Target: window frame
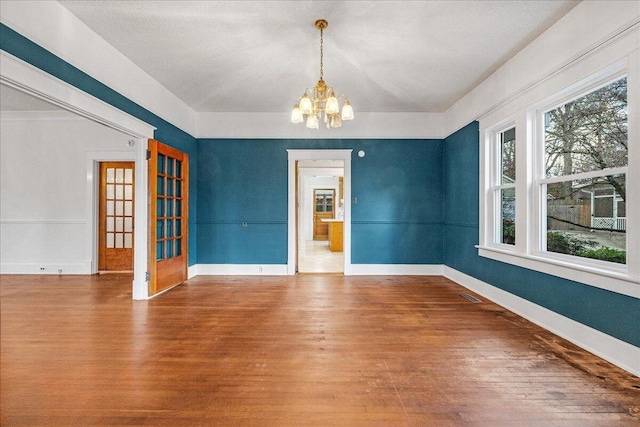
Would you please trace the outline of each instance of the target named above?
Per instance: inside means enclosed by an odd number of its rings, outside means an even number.
[[[532,188],[532,197],[539,203],[534,207],[537,214],[533,223],[535,230],[535,238],[532,245],[531,252],[536,256],[554,261],[573,263],[577,266],[602,269],[604,273],[610,273],[626,275],[628,271],[628,264],[615,264],[609,262],[552,252],[546,250],[547,237],[546,232],[547,219],[546,186],[549,184],[617,174],[624,174],[628,177],[628,166],[613,168],[608,168],[592,171],[558,176],[546,177],[545,168],[545,113],[589,94],[616,81],[626,77],[628,83],[628,74],[625,66],[608,71],[601,71],[566,89],[555,94],[538,104],[528,112],[534,124],[536,131],[532,136],[533,147],[535,151],[532,156],[535,167],[534,176],[534,184]],[[628,250],[629,242],[627,241],[625,250]],[[627,94],[627,105],[629,105],[629,98]]]
[[[581,78],[577,78],[575,71],[567,78],[559,79],[563,84],[545,82],[548,87],[542,87],[511,103],[492,111],[481,119],[480,164],[480,230],[478,252],[481,256],[587,284],[631,296],[640,297],[640,268],[638,260],[640,253],[636,240],[640,229],[640,190],[635,183],[640,182],[640,120],[636,103],[640,106],[640,53],[636,50],[606,66],[583,73]],[[626,205],[627,237],[627,264],[619,264],[546,251],[546,211],[546,184],[556,181],[573,180],[594,175],[607,175],[625,173],[628,191]],[[544,173],[545,151],[544,113],[626,76],[627,80],[628,128],[628,161],[627,166],[577,174],[547,178]],[[498,152],[500,133],[513,125],[516,129],[516,245],[498,243],[496,221],[501,214],[496,200],[494,183],[500,166]]]
[[[518,151],[517,143],[518,139],[517,134],[518,129],[514,117],[510,117],[505,120],[497,124],[490,129],[488,136],[490,140],[489,144],[490,168],[490,179],[488,199],[491,206],[489,209],[490,224],[488,232],[493,245],[506,251],[515,251],[515,244],[509,244],[501,242],[502,218],[502,198],[497,196],[498,193],[502,194],[502,190],[509,189],[516,191],[516,200],[518,199],[516,187],[518,182],[517,171],[518,173],[517,158]],[[502,140],[501,136],[510,129],[514,129],[516,134],[516,177],[513,184],[503,184],[501,178],[503,166],[502,161]],[[517,203],[516,201],[515,222],[517,222]],[[516,229],[516,236],[519,234]]]

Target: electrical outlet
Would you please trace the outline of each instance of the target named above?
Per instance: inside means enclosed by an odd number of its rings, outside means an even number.
[[[259,269],[259,273],[263,273],[263,266],[259,266],[258,269]]]
[[[46,268],[44,267],[40,267],[40,271],[45,271]]]

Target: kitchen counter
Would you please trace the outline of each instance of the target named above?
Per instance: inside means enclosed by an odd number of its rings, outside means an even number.
[[[329,229],[329,247],[332,252],[343,252],[343,219],[328,219],[324,218],[326,219],[321,219],[322,222],[328,223]]]

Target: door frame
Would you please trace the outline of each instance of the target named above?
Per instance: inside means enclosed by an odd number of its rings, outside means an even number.
[[[134,161],[134,274],[132,286],[132,296],[134,300],[143,300],[149,298],[146,274],[148,270],[148,235],[147,224],[148,206],[146,202],[148,191],[147,161],[146,157],[148,142],[148,138],[132,138],[128,143],[135,147],[134,151],[116,151],[112,152],[90,151],[86,153],[87,175],[87,211],[90,212],[92,232],[92,253],[91,257],[92,263],[92,274],[96,274],[98,270],[98,244],[99,222],[99,198],[100,172],[99,167],[101,162]]]
[[[104,102],[73,86],[62,81],[24,61],[4,52],[0,52],[0,82],[35,97],[56,105],[61,108],[118,131],[131,136],[135,148],[133,152],[126,152],[127,158],[119,159],[116,152],[101,153],[93,152],[95,158],[91,158],[91,153],[87,153],[87,216],[87,220],[93,231],[92,236],[97,237],[97,207],[93,201],[97,198],[95,182],[97,162],[112,160],[135,161],[135,199],[140,202],[135,204],[134,261],[134,275],[132,285],[132,295],[135,300],[148,299],[146,279],[148,232],[146,227],[147,213],[147,204],[141,201],[147,200],[147,181],[146,162],[147,139],[154,136],[155,127],[123,111]],[[97,241],[92,243],[92,271],[97,268]],[[109,158],[102,159],[102,155]]]
[[[136,218],[136,199],[138,196],[136,185],[135,176],[137,165],[135,161],[135,153],[130,151],[116,152],[111,152],[89,151],[86,156],[87,160],[87,207],[92,219],[91,225],[92,229],[92,240],[91,245],[92,249],[91,258],[91,274],[96,274],[99,270],[99,234],[100,212],[99,208],[100,202],[100,164],[104,162],[134,162],[134,275],[135,273],[136,239],[136,231],[137,227]],[[136,144],[136,140],[129,140],[132,146]]]
[[[344,235],[344,256],[343,275],[351,275],[351,158],[353,150],[349,149],[331,150],[333,149],[319,150],[287,149],[288,155],[288,246],[287,275],[296,275],[298,246],[297,233],[297,226],[296,185],[297,169],[296,165],[299,160],[341,160],[344,164],[343,194],[345,202],[343,207]]]

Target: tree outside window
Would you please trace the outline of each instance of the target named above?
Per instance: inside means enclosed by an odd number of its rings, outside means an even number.
[[[625,212],[626,190],[626,169],[628,162],[628,148],[627,78],[622,78],[544,113],[545,126],[544,133],[544,178],[540,181],[546,190],[546,242],[547,251],[626,264],[626,221]]]
[[[500,243],[515,245],[516,238],[515,231],[515,210],[516,196],[515,192],[516,176],[516,136],[515,127],[512,127],[499,133],[497,138],[499,157],[498,165],[499,169],[497,180],[500,184],[496,186],[495,193],[496,200],[500,202],[500,218],[498,218],[496,241]]]

